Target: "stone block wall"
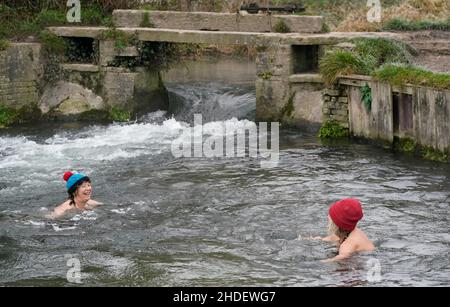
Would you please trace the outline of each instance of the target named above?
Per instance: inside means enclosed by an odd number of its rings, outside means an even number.
[[[41,54],[41,49],[39,44],[13,43],[6,51],[0,51],[0,105],[15,109],[19,109],[25,106],[36,105],[39,98],[39,85],[40,79],[43,74],[43,67],[40,60]]]
[[[337,123],[341,126],[345,128],[349,128],[349,100],[348,96],[347,91],[344,87],[338,86],[333,86],[335,87],[328,88],[323,91],[323,110],[322,108],[323,116],[323,122],[333,121]]]

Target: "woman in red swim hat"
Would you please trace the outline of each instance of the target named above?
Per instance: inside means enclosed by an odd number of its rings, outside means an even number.
[[[336,242],[339,247],[339,254],[335,257],[331,259],[325,260],[325,262],[338,261],[344,259],[357,252],[373,251],[375,248],[372,242],[368,238],[363,231],[356,227],[358,222],[362,219],[363,215],[361,204],[357,199],[348,198],[350,199],[344,199],[333,204],[329,209],[329,213],[328,218],[329,222],[328,227],[329,236],[322,238],[318,238],[325,241]]]

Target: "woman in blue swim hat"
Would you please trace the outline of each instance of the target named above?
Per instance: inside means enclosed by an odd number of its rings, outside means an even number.
[[[82,173],[78,173],[66,172],[63,177],[64,181],[66,181],[66,186],[68,194],[68,200],[56,208],[48,218],[58,218],[62,216],[69,211],[76,210],[92,210],[92,208],[101,203],[99,203],[91,199],[93,189],[90,178]]]

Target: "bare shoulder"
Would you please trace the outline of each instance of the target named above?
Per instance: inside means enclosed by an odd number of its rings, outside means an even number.
[[[357,245],[357,250],[360,251],[371,251],[375,249],[375,247],[371,241],[363,231],[359,229],[358,228],[354,235],[351,239],[355,242],[355,245]]]
[[[72,207],[70,203],[72,202],[69,200],[67,200],[67,201],[63,203],[55,208],[55,211],[66,211],[71,209]]]

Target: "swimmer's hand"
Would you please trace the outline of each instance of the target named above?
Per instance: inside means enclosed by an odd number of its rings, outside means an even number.
[[[305,240],[322,241],[331,242],[335,242],[339,241],[339,239],[338,237],[334,235],[325,237],[318,236],[314,237],[310,236],[308,237],[304,237],[301,235],[299,235],[298,240]]]

